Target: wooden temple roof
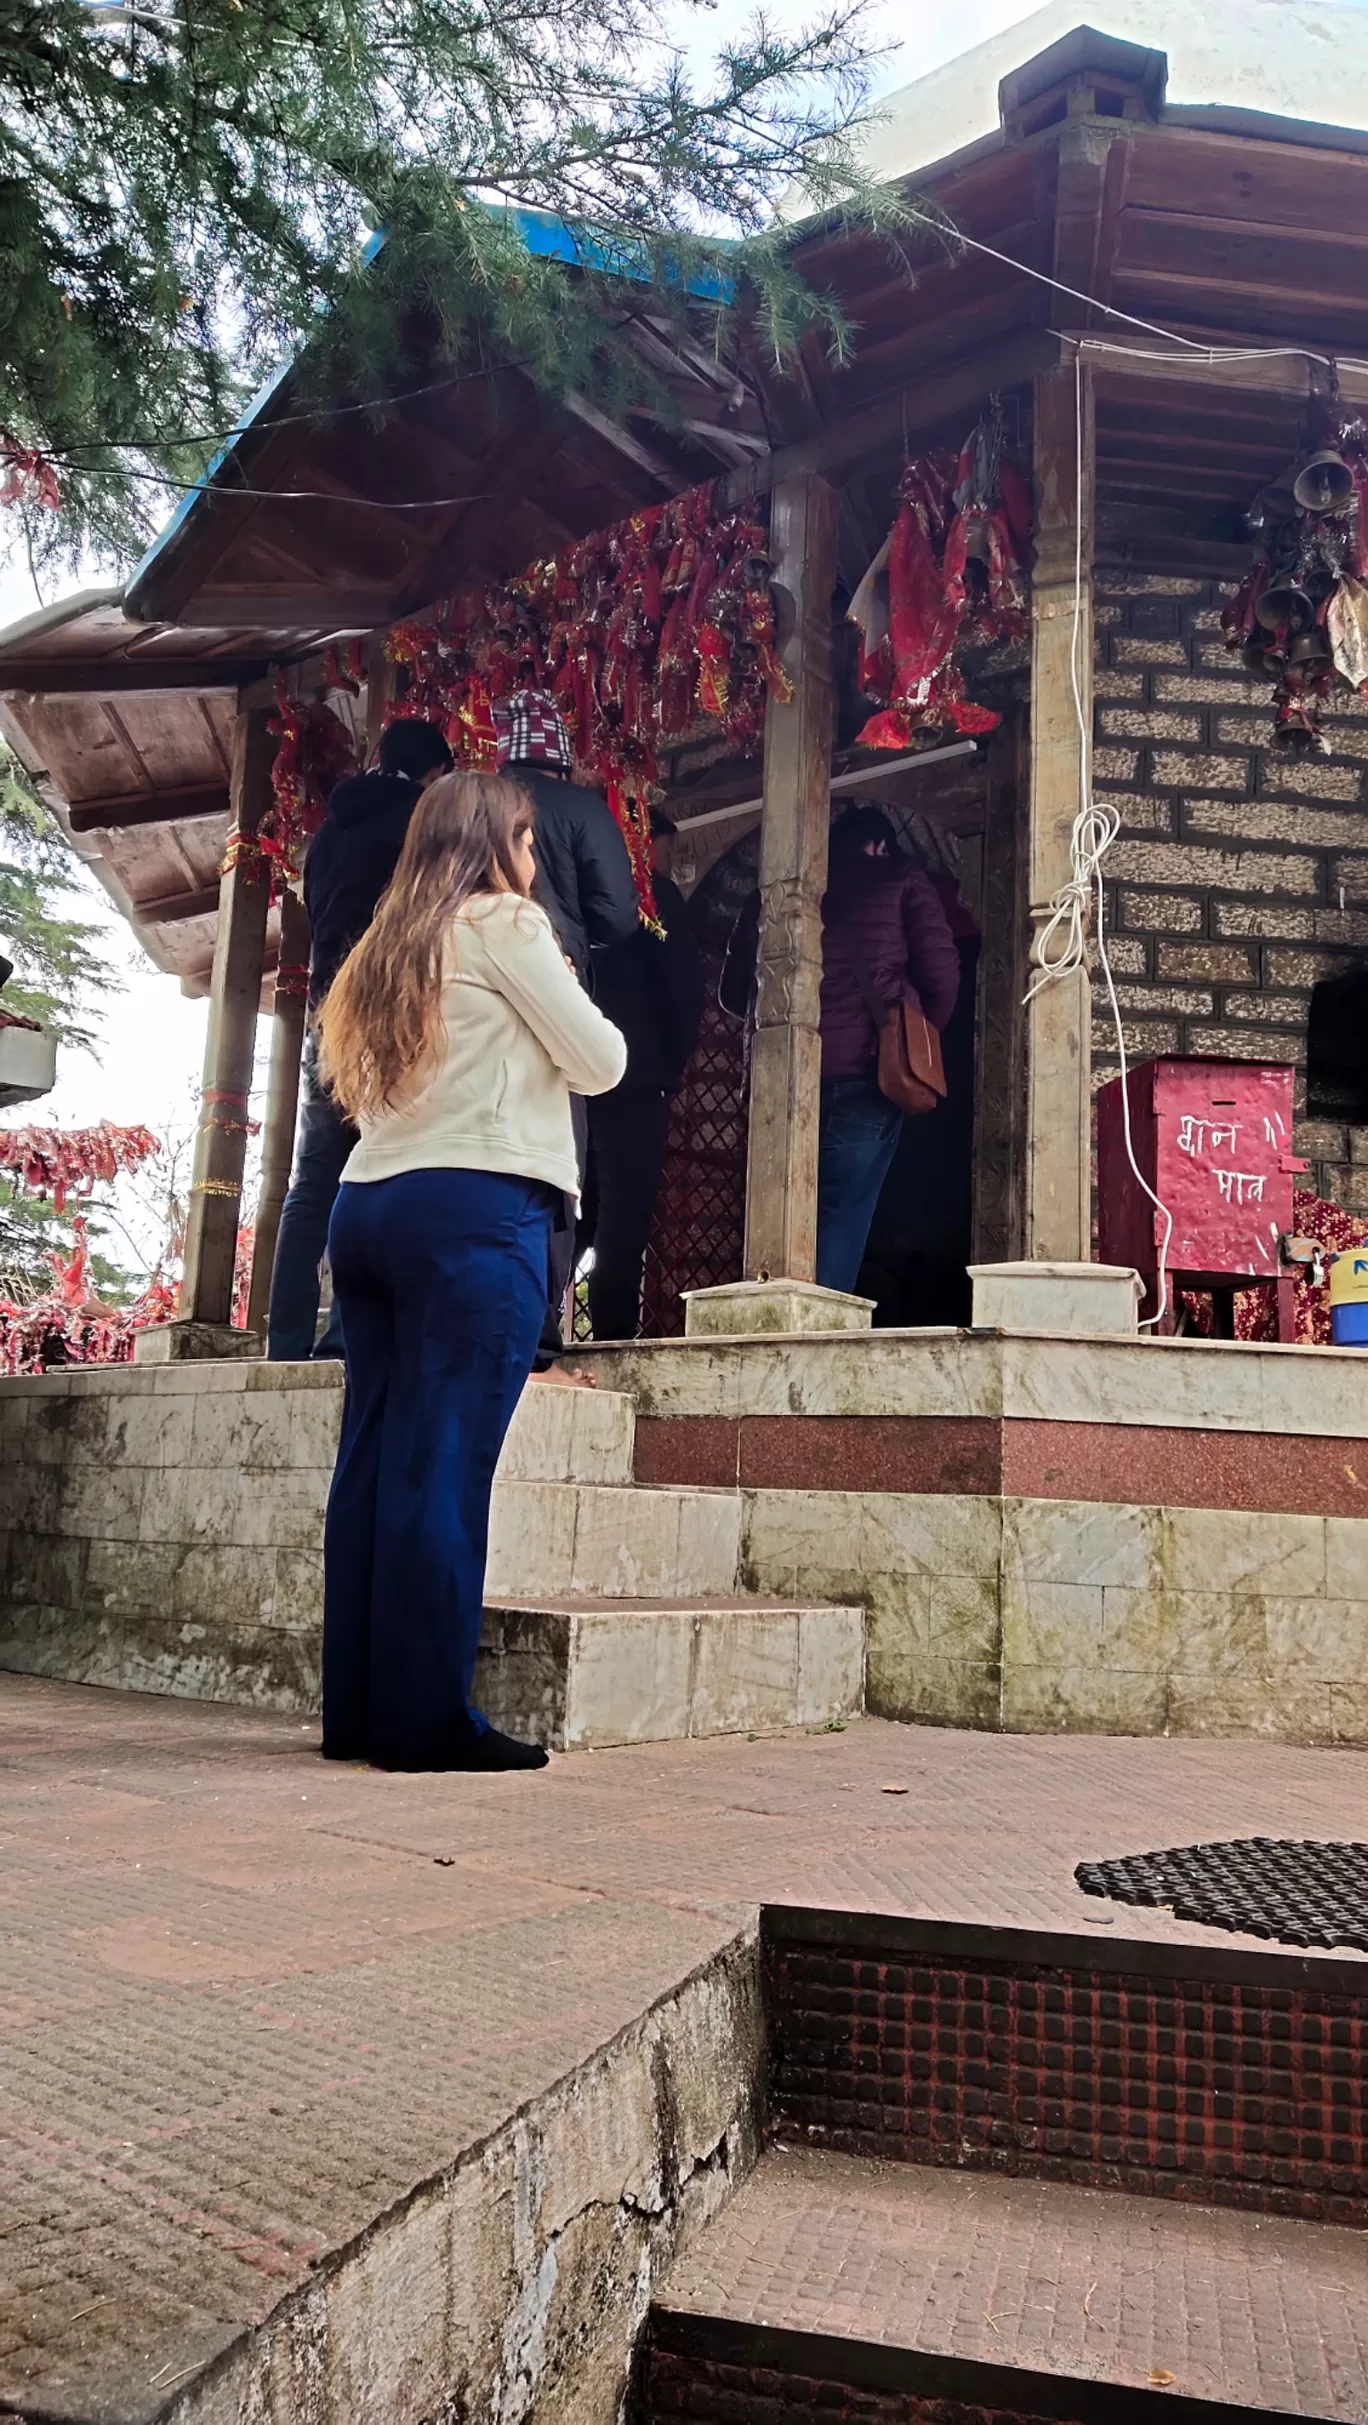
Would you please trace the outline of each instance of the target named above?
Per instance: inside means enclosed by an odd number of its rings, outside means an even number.
[[[997,131],[915,177],[915,191],[945,213],[958,238],[922,231],[895,247],[885,235],[812,225],[795,228],[794,257],[812,282],[837,294],[853,328],[851,360],[835,368],[815,337],[785,374],[764,361],[739,323],[730,362],[652,317],[647,300],[624,308],[624,328],[669,392],[669,408],[612,418],[590,402],[550,405],[515,367],[455,376],[434,360],[378,427],[363,414],[309,415],[289,374],[272,388],[122,592],[99,592],[0,634],[0,726],[36,772],[156,960],[200,990],[212,951],[214,874],[226,829],[227,730],[236,695],[280,665],[307,664],[330,636],[375,632],[459,587],[502,575],[694,482],[723,473],[738,497],[802,467],[823,470],[842,492],[841,579],[852,586],[886,533],[904,447],[959,439],[986,395],[999,390],[1028,436],[1031,377],[1081,338],[1094,376],[1100,546],[1174,569],[1236,570],[1246,556],[1241,521],[1252,494],[1292,456],[1309,386],[1303,347],[1331,357],[1364,345],[1364,136],[1294,121],[1164,105],[1164,55],[1079,29],[1002,81]],[[1108,316],[1103,305],[1188,341],[1190,352]],[[1343,393],[1368,401],[1368,370],[1345,369]],[[1203,346],[1249,348],[1247,361],[1208,363]]]

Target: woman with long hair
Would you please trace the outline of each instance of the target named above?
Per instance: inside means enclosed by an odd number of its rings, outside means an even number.
[[[545,1311],[550,1221],[559,1195],[578,1196],[569,1094],[606,1092],[623,1076],[626,1047],[566,965],[546,914],[528,898],[534,870],[531,802],[512,780],[465,771],[440,778],[421,796],[393,879],[370,928],[342,965],[321,1011],[321,1073],[360,1139],[344,1169],[328,1242],[347,1360],[346,1409],[325,1527],[323,1755],[397,1769],[499,1769],[544,1766],[545,1752],[499,1733],[470,1705],[481,1624],[489,1507],[495,1463],[532,1362]]]

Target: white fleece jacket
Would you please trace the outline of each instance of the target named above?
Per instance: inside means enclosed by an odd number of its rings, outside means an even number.
[[[446,946],[442,1000],[443,1037],[438,1064],[420,1091],[397,1108],[359,1122],[360,1137],[341,1174],[345,1184],[374,1182],[419,1169],[464,1168],[504,1172],[544,1181],[577,1200],[579,1183],[569,1101],[571,1091],[590,1096],[611,1090],[624,1075],[627,1048],[619,1031],[601,1014],[565,962],[545,911],[511,894],[476,896],[460,908]]]

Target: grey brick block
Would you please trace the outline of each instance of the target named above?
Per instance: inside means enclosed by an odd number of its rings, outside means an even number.
[[[1205,912],[1201,896],[1137,891],[1123,887],[1119,895],[1119,911],[1122,924],[1130,932],[1200,933]]]
[[[1261,799],[1211,799],[1191,796],[1183,801],[1182,820],[1184,834],[1219,834],[1239,841],[1284,842],[1304,848],[1351,846],[1361,837],[1368,839],[1368,818],[1360,811],[1315,806],[1295,800]]]
[[[1152,754],[1153,780],[1162,787],[1194,791],[1213,790],[1245,793],[1249,788],[1251,769],[1249,757],[1236,754],[1195,753],[1155,750]]]
[[[1158,948],[1158,973],[1161,978],[1254,983],[1258,975],[1258,953],[1232,944],[1202,941],[1189,944],[1161,943]]]

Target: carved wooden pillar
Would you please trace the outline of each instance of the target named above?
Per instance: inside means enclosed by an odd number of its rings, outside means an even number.
[[[987,745],[986,784],[974,1148],[973,1260],[980,1263],[1019,1260],[1024,1251],[1025,1203],[1024,1178],[1026,1105],[1024,996],[1028,981],[1029,924],[1026,893],[1026,860],[1029,771],[1029,728],[1025,705],[1006,716]]]
[[[1070,360],[1035,380],[1034,437],[1036,564],[1033,586],[1028,869],[1033,964],[1052,897],[1072,876],[1070,845],[1074,820],[1090,788],[1092,723],[1094,435],[1090,373]],[[1041,987],[1027,1006],[1026,1253],[1035,1260],[1090,1260],[1091,998],[1086,967]]]
[[[280,1218],[291,1171],[297,1115],[302,1049],[307,1013],[310,929],[302,901],[289,889],[282,896],[280,908],[280,944],[276,978],[271,1057],[263,1141],[261,1181],[256,1218],[247,1322],[249,1330],[264,1333]]]
[[[821,903],[826,884],[833,710],[831,608],[836,566],[837,500],[829,484],[814,474],[776,485],[771,508],[773,578],[779,594],[782,663],[792,685],[791,701],[770,703],[765,730],[760,870],[762,909],[759,945],[757,1022],[751,1084],[745,1247],[746,1277],[812,1281],[815,1267],[820,1066],[819,999],[822,972]]]
[[[239,710],[235,730],[231,785],[232,822],[221,888],[200,1118],[188,1220],[178,1326],[193,1324],[209,1333],[229,1325],[246,1143],[246,1121],[263,975],[270,868],[254,837],[271,799],[270,776],[276,742],[269,731],[270,709]],[[216,1352],[209,1335],[201,1342],[204,1352]]]

